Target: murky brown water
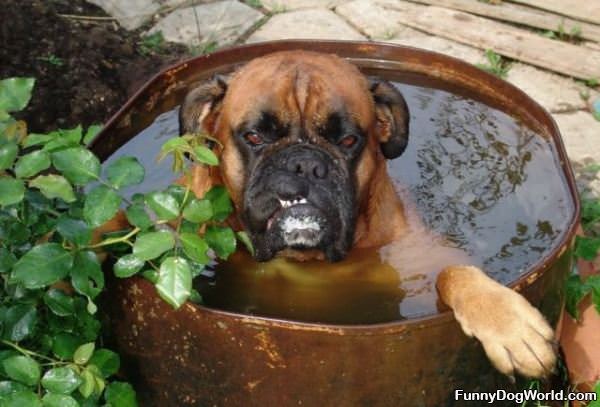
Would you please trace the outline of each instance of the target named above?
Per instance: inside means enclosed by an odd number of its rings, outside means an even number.
[[[410,145],[403,155],[389,163],[389,170],[402,196],[409,199],[427,226],[444,237],[445,249],[431,250],[436,246],[435,239],[409,239],[377,251],[354,252],[343,262],[332,264],[321,262],[300,263],[279,259],[266,263],[257,263],[240,253],[197,279],[197,287],[208,307],[257,315],[306,321],[350,324],[383,322],[432,314],[437,311],[434,275],[445,265],[465,261],[464,254],[468,254],[470,263],[483,267],[486,272],[503,283],[508,283],[530,268],[554,246],[570,222],[573,209],[568,190],[551,143],[503,113],[471,99],[435,89],[399,84],[411,111]],[[116,152],[111,159],[124,153],[138,156],[147,169],[146,182],[127,192],[147,191],[167,186],[173,178],[168,161],[156,165],[154,158],[163,142],[178,134],[176,110],[158,116],[153,124]]]

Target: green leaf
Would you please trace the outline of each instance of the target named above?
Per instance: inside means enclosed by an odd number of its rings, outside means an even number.
[[[207,254],[206,254],[209,248],[205,240],[198,235],[194,233],[181,233],[179,237],[183,247],[184,253],[191,259],[196,262],[203,264],[209,263],[210,259]]]
[[[587,407],[600,407],[600,381],[598,381],[595,385],[593,389],[593,393],[594,392],[596,396],[595,400],[590,402]]]
[[[43,145],[54,139],[61,134],[57,131],[46,134],[42,134],[32,133],[28,134],[22,142],[23,147],[27,148],[32,146]]]
[[[31,177],[46,169],[50,167],[51,163],[50,156],[46,151],[38,150],[20,157],[15,166],[15,173],[18,178],[26,178]]]
[[[10,394],[4,398],[0,400],[0,407],[42,407],[42,405],[38,395],[33,392],[29,390],[24,390],[14,393]]]
[[[117,193],[104,185],[100,185],[91,190],[87,195],[85,199],[83,212],[85,220],[93,227],[98,227],[114,217],[118,212],[122,199]]]
[[[116,262],[113,269],[116,276],[120,278],[126,278],[131,276],[137,273],[144,266],[145,262],[137,257],[133,254],[129,254],[122,257]]]
[[[101,167],[98,158],[90,151],[82,147],[72,147],[67,149],[52,153],[52,160],[54,167],[58,170],[70,181],[76,185],[84,185],[94,180],[97,180],[100,174]]]
[[[96,313],[98,309],[96,305],[92,300],[91,298],[87,297],[87,304],[86,309],[88,313],[92,315],[96,314]]]
[[[20,202],[24,199],[25,187],[23,181],[15,179],[11,177],[5,176],[0,176],[0,206],[7,206],[15,204]]]
[[[172,220],[178,217],[179,213],[179,205],[176,199],[172,195],[162,192],[154,192],[146,195],[146,202],[149,207],[154,211],[159,220]]]
[[[88,362],[92,355],[95,349],[95,342],[90,342],[85,344],[84,344],[77,348],[74,354],[73,358],[75,363],[79,365],[84,365]]]
[[[139,235],[134,244],[133,249],[133,254],[141,260],[146,261],[151,260],[158,257],[165,252],[173,248],[175,244],[173,236],[169,231],[159,231],[157,232],[152,232]]]
[[[190,301],[197,304],[202,304],[203,302],[202,296],[200,294],[197,290],[193,289],[192,289],[189,300]]]
[[[169,154],[173,153],[178,152],[182,153],[190,150],[188,142],[183,138],[179,137],[175,137],[168,140],[162,144],[160,152],[158,156],[158,161],[162,160]]]
[[[94,378],[94,394],[98,395],[99,396],[104,391],[106,384],[105,380],[102,377],[101,373],[97,367],[93,365],[91,365],[86,368],[93,374]]]
[[[52,175],[42,175],[37,177],[29,182],[29,186],[33,188],[38,188],[45,197],[49,199],[59,198],[68,203],[74,202],[76,199],[72,186],[63,176],[51,174]]]
[[[18,382],[5,380],[7,381],[0,381],[0,402],[6,396],[11,394],[29,390],[26,386]]]
[[[15,342],[19,342],[33,335],[38,319],[38,315],[35,306],[28,304],[18,304],[16,305],[12,305],[6,312],[3,323],[4,327],[4,337]]]
[[[219,258],[226,259],[236,250],[236,238],[232,229],[227,227],[215,226],[209,226],[206,231],[205,238],[208,244],[215,252]]]
[[[154,284],[156,284],[158,281],[158,273],[156,270],[152,269],[146,269],[148,270],[144,270],[141,274],[143,277]]]
[[[5,359],[2,363],[8,377],[29,386],[33,386],[37,385],[40,379],[41,371],[40,365],[34,360],[29,357],[18,355]]]
[[[112,407],[136,407],[138,406],[135,392],[132,387],[129,383],[119,382],[113,382],[107,386],[104,396],[107,403]]]
[[[91,396],[94,390],[95,386],[95,378],[93,374],[86,368],[82,373],[81,377],[82,377],[83,381],[79,388],[79,391],[84,398],[87,398]]]
[[[188,262],[184,259],[180,257],[169,257],[162,262],[159,271],[159,278],[156,287],[160,297],[175,308],[179,308],[187,300],[190,295],[192,286],[192,277],[190,268]]]
[[[200,145],[194,148],[194,156],[197,161],[211,166],[215,166],[219,165],[219,160],[212,150],[211,150],[205,146]]]
[[[135,184],[139,184],[143,181],[145,173],[144,168],[135,157],[120,157],[111,163],[106,170],[108,180],[115,188],[119,188]]]
[[[15,78],[4,79],[0,81],[0,110],[4,110],[8,112],[14,112],[22,110],[26,107],[29,102],[35,82],[34,78],[15,77]]]
[[[90,243],[92,236],[92,229],[87,223],[82,220],[70,218],[64,215],[63,217],[59,218],[56,225],[56,229],[61,236],[70,242],[74,243],[79,246],[83,246]]]
[[[575,256],[590,261],[595,259],[600,249],[600,238],[593,238],[578,236],[576,236],[575,247]]]
[[[566,310],[574,319],[579,320],[579,314],[578,305],[585,296],[589,291],[589,287],[585,286],[582,281],[578,274],[571,274],[567,280],[566,287]]]
[[[584,230],[588,229],[591,227],[593,227],[596,222],[600,221],[600,200],[596,199],[582,199],[581,206],[581,217]]]
[[[80,407],[79,403],[72,397],[68,395],[63,394],[59,394],[47,393],[42,399],[43,407]]]
[[[47,371],[41,380],[42,386],[51,393],[62,394],[70,394],[81,385],[82,381],[77,373],[72,369],[68,367],[58,367]]]
[[[17,282],[21,283],[26,288],[31,289],[42,288],[57,282],[67,276],[73,265],[73,258],[70,252],[64,249],[60,244],[54,243],[45,243],[36,246],[18,260],[13,269],[13,273],[12,278]]]
[[[71,283],[76,291],[81,294],[89,297],[93,299],[101,292],[104,287],[104,276],[99,262],[95,253],[91,251],[83,251],[76,254],[75,259],[71,273]]]
[[[203,223],[211,219],[213,215],[213,211],[211,202],[207,199],[199,199],[193,198],[186,206],[183,211],[183,216],[185,219],[195,223]]]
[[[250,238],[246,231],[237,231],[236,234],[237,238],[243,243],[251,255],[254,256],[255,252],[254,247]]]
[[[233,207],[228,193],[225,187],[219,185],[212,188],[205,194],[204,198],[210,200],[212,205],[213,213],[213,219],[217,221],[222,221],[226,220],[233,210]]]
[[[78,346],[82,343],[82,340],[72,334],[62,332],[53,337],[52,347],[52,351],[55,355],[61,359],[66,360],[70,360]]]
[[[585,284],[587,288],[588,287],[592,294],[592,301],[598,313],[600,313],[600,275],[591,275],[585,280]]]
[[[50,309],[53,313],[59,316],[67,316],[72,315],[75,311],[74,305],[74,301],[72,297],[64,293],[62,290],[51,288],[45,293],[43,298],[44,302]]]
[[[107,378],[117,373],[120,367],[120,360],[119,355],[114,352],[110,350],[101,348],[95,351],[93,355],[89,361],[89,364],[97,367],[101,373],[103,377]]]
[[[5,248],[0,248],[0,274],[9,272],[17,261],[16,257],[12,252]]]
[[[17,156],[18,152],[18,146],[16,142],[10,141],[0,146],[0,171],[10,168],[13,164]]]
[[[139,203],[134,203],[128,207],[126,211],[126,216],[129,223],[137,227],[142,230],[147,229],[153,225],[153,223],[146,211],[144,205]]]
[[[102,125],[95,124],[88,127],[87,131],[83,139],[83,144],[88,146],[102,129]]]

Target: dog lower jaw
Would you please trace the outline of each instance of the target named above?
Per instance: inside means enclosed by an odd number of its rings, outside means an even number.
[[[281,257],[288,258],[299,261],[320,260],[326,260],[330,262],[336,262],[344,259],[348,253],[349,247],[344,247],[343,242],[334,242],[330,244],[326,244],[320,243],[320,247],[295,247],[282,244],[276,245],[259,235],[252,238],[255,250],[254,259],[260,262],[265,262],[271,260],[275,257]]]

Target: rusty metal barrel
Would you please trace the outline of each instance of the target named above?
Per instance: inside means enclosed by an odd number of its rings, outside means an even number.
[[[478,342],[464,335],[450,312],[412,319],[366,325],[342,325],[310,323],[233,313],[189,303],[175,311],[160,299],[151,283],[141,278],[109,279],[105,310],[108,314],[111,334],[107,340],[122,354],[122,371],[136,386],[143,407],[207,406],[395,406],[436,407],[462,405],[454,396],[454,391],[494,391],[500,388],[511,389],[512,384],[492,367]],[[224,71],[262,55],[281,50],[301,49],[332,53],[348,59],[364,70],[394,69],[415,83],[425,80],[441,89],[458,89],[518,118],[554,144],[556,157],[567,183],[573,210],[566,230],[549,251],[508,285],[520,292],[554,324],[558,321],[564,299],[565,280],[572,266],[571,251],[579,210],[576,188],[557,126],[547,112],[519,89],[462,61],[443,55],[413,48],[379,43],[327,41],[279,41],[231,48],[180,63],[158,74],[136,93],[107,124],[91,148],[104,159],[150,124],[157,115],[178,106],[191,83]]]

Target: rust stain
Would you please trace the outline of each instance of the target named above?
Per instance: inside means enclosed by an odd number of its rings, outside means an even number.
[[[255,337],[259,343],[256,347],[257,350],[262,351],[267,355],[269,359],[272,363],[267,363],[271,368],[280,367],[286,368],[286,366],[276,346],[273,342],[269,335],[266,331],[262,331],[255,335]]]
[[[142,291],[136,283],[132,284],[129,291],[131,295],[136,296],[143,293],[142,292]]]
[[[257,380],[249,382],[246,385],[246,387],[248,391],[253,391],[256,386],[261,383],[264,379],[265,378],[262,378]]]
[[[166,73],[166,75],[171,76],[173,76],[179,72],[188,68],[188,63],[184,63],[181,65],[177,66],[172,69],[168,70]]]

